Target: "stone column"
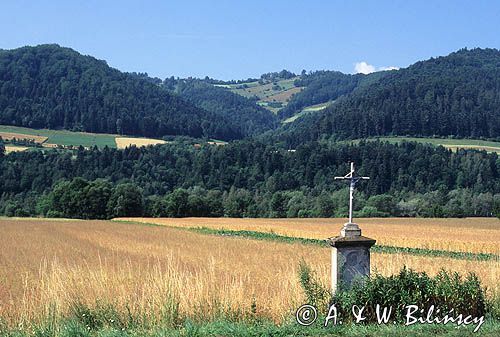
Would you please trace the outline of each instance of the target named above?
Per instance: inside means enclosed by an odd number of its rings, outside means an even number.
[[[349,288],[357,280],[361,281],[370,275],[370,248],[375,244],[376,240],[362,236],[361,231],[358,225],[354,223],[346,223],[343,228],[340,236],[329,238],[328,241],[332,247],[332,293],[336,292],[340,285]]]

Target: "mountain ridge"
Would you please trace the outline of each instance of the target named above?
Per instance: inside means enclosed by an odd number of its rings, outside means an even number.
[[[71,49],[52,44],[0,51],[0,124],[38,128],[61,128],[66,130],[148,136],[183,135],[198,137],[207,137],[228,140],[242,138],[237,126],[229,118],[199,108],[185,101],[181,98],[131,74],[121,72],[108,66],[106,62],[90,56],[85,56]]]
[[[500,139],[500,51],[493,49],[477,49],[462,49],[449,55],[418,62],[406,68],[389,72],[372,83],[341,97],[333,104],[319,113],[307,115],[281,128],[274,133],[275,141],[282,141],[292,146],[305,141],[329,138],[340,140],[382,136],[428,136]]]

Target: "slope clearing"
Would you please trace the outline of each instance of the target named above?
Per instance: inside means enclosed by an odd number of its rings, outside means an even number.
[[[371,138],[386,141],[392,143],[400,143],[404,141],[432,144],[438,146],[442,146],[450,149],[455,151],[459,149],[466,149],[483,150],[489,152],[495,152],[500,154],[500,142],[490,141],[471,139],[461,139],[439,138],[428,138],[406,137],[381,137],[377,138]]]
[[[123,148],[130,145],[143,146],[154,144],[164,143],[164,141],[156,139],[146,138],[123,137],[119,135],[107,134],[100,134],[80,132],[75,132],[64,130],[32,129],[28,128],[2,125],[0,125],[0,136],[5,140],[12,140],[14,137],[17,141],[22,140],[32,140],[35,144],[40,144],[44,147],[52,148],[60,146],[63,147],[76,147],[81,146],[88,148],[95,146],[102,148],[106,146],[110,148]]]

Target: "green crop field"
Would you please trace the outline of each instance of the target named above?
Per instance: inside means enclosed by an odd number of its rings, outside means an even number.
[[[101,148],[105,146],[112,148],[116,148],[116,143],[115,141],[116,135],[102,134],[97,134],[78,132],[74,132],[63,130],[33,129],[22,127],[0,125],[0,133],[4,132],[48,137],[45,144],[53,144],[65,146],[80,146],[88,147],[97,146]]]

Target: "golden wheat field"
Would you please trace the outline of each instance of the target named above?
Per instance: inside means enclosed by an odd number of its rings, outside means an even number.
[[[199,234],[166,226],[147,226],[108,221],[51,220],[33,219],[4,219],[0,220],[0,316],[10,324],[20,326],[35,323],[55,310],[58,316],[66,314],[75,302],[79,301],[91,306],[97,303],[108,303],[154,322],[165,310],[165,303],[178,302],[180,314],[201,319],[210,319],[224,311],[238,310],[244,313],[250,312],[253,301],[257,306],[257,314],[279,321],[288,318],[305,299],[298,282],[297,272],[299,261],[303,258],[315,271],[326,286],[330,281],[330,249],[325,247]],[[396,273],[405,265],[417,270],[435,274],[443,267],[464,273],[475,271],[492,294],[497,294],[500,275],[500,262],[491,260],[483,262],[397,254],[372,254],[372,269],[384,275]],[[194,223],[195,219],[182,219]]]
[[[115,140],[117,147],[117,148],[122,149],[126,148],[126,147],[134,145],[138,147],[150,145],[153,145],[162,144],[166,143],[164,140],[145,138],[120,137],[116,137]]]
[[[364,235],[376,239],[379,245],[458,251],[480,253],[491,253],[500,255],[500,220],[492,218],[437,219],[427,218],[364,218],[356,220],[362,229]],[[223,218],[119,218],[115,220],[135,221],[177,227],[206,227],[215,229],[246,230],[265,232],[273,232],[277,234],[296,237],[323,239],[337,235],[346,219],[333,218],[321,219],[245,219]]]
[[[5,148],[5,150],[7,154],[13,152],[19,152],[24,151],[28,149],[28,147],[18,146],[6,145]]]

